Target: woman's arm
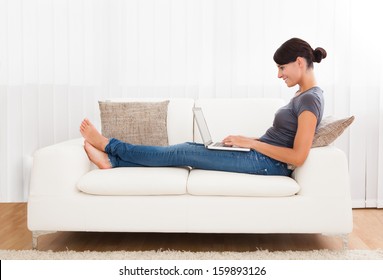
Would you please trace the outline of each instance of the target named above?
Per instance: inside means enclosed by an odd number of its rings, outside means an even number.
[[[223,142],[228,145],[233,145],[241,147],[245,147],[253,149],[261,153],[277,160],[297,166],[301,166],[307,158],[311,147],[315,132],[317,121],[316,115],[309,111],[303,111],[298,118],[298,127],[294,142],[293,148],[286,148],[272,145],[249,138],[241,136],[229,136],[224,139]]]

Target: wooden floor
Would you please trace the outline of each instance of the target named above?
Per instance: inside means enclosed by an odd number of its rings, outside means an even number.
[[[315,234],[213,234],[159,233],[103,233],[81,232],[59,232],[42,236],[39,239],[38,250],[64,251],[68,250],[83,251],[87,250],[96,251],[126,250],[131,251],[160,250],[211,251],[235,251],[239,252],[266,249],[270,251],[285,250],[298,250],[302,251],[320,249],[326,249],[337,250],[342,248],[342,238]],[[0,249],[8,249],[23,250],[32,248],[32,234],[27,228],[27,210],[26,203],[0,203]],[[383,249],[383,209],[354,209],[353,213],[354,219],[354,229],[349,238],[349,249]]]

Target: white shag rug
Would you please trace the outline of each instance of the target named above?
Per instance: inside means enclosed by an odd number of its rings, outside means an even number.
[[[0,259],[3,260],[379,260],[383,259],[383,249],[377,250],[324,250],[302,251],[274,251],[262,250],[250,252],[200,252],[178,251],[166,250],[168,251],[110,251],[106,252],[88,251],[81,252],[71,251],[54,252],[50,251],[26,250],[0,250]]]

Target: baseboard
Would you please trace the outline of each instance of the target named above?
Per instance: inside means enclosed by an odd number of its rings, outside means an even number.
[[[366,208],[366,204],[365,200],[352,200],[352,208]]]
[[[362,200],[352,200],[352,208],[383,208],[383,200],[366,200],[368,201]]]

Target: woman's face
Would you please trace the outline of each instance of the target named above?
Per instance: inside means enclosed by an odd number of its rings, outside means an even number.
[[[301,68],[299,64],[298,60],[295,61],[287,64],[281,65],[277,65],[278,69],[278,78],[282,78],[285,82],[288,87],[292,87],[298,84],[300,80],[301,76]]]

